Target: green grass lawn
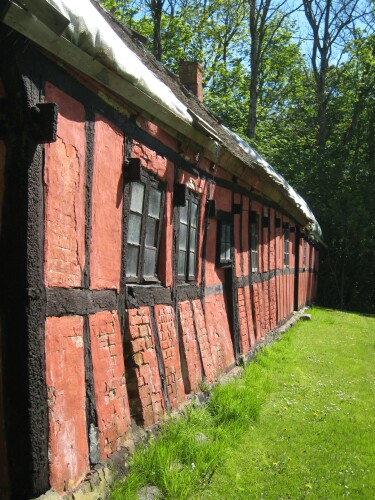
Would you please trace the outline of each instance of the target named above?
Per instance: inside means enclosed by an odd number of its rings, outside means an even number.
[[[133,456],[130,477],[117,485],[112,498],[117,499],[133,498],[140,487],[146,484],[156,485],[168,499],[196,498],[207,499],[302,498],[308,497],[328,499],[346,497],[375,499],[375,317],[364,316],[315,308],[311,310],[312,321],[299,323],[282,336],[281,340],[262,350],[246,368],[242,377],[226,385],[215,388],[207,407],[187,410],[185,419],[173,419],[165,427],[160,436]]]

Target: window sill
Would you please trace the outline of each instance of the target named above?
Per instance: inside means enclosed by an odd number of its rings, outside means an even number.
[[[161,285],[161,281],[159,279],[155,278],[147,277],[148,278],[143,278],[139,284],[142,286],[150,284],[151,285]]]
[[[161,285],[161,281],[159,279],[155,278],[154,279],[150,278],[141,278],[143,279],[131,277],[127,277],[126,280],[126,285],[135,286],[145,286],[150,285],[152,286]]]
[[[227,261],[229,262],[220,262],[216,264],[216,267],[221,269],[224,268],[230,268],[232,265],[232,261]]]
[[[177,278],[176,281],[176,285],[179,286],[188,286],[195,285],[196,283],[196,278],[188,280],[181,278]]]

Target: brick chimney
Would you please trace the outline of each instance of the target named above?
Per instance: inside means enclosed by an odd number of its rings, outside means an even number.
[[[180,60],[179,78],[183,85],[197,97],[201,101],[203,101],[203,87],[202,83],[203,67],[199,62],[193,62]]]

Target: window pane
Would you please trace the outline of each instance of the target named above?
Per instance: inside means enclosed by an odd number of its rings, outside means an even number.
[[[131,197],[130,210],[138,213],[142,213],[143,211],[144,193],[145,187],[143,184],[135,182],[131,184]]]
[[[225,259],[228,263],[229,262],[231,261],[230,250],[230,244],[227,248],[226,253]]]
[[[153,249],[145,248],[144,253],[144,271],[143,273],[145,277],[154,277],[155,273],[156,259],[156,249]]]
[[[220,262],[224,263],[229,262],[230,262],[231,259],[230,254],[231,245],[230,238],[230,225],[226,223],[221,223],[220,234]]]
[[[194,278],[195,276],[195,254],[194,252],[190,252],[189,255],[189,273],[188,271],[189,278]]]
[[[258,242],[258,230],[257,225],[256,223],[252,223],[251,226],[251,249],[255,251],[257,250]]]
[[[230,226],[229,224],[225,224],[224,229],[225,227],[225,238],[227,246],[230,248]]]
[[[148,214],[158,219],[160,218],[161,193],[161,192],[156,189],[151,187],[150,192]]]
[[[138,265],[139,249],[138,247],[128,246],[127,252],[126,273],[127,276],[137,277],[138,275]]]
[[[140,242],[141,226],[142,216],[137,214],[130,213],[128,231],[128,235],[127,239],[128,243],[130,243],[139,244]]]
[[[191,205],[191,226],[196,227],[197,225],[197,218],[198,208],[198,204],[194,202],[192,202]]]
[[[189,248],[191,251],[195,251],[196,247],[196,229],[192,227],[190,229],[190,233]]]
[[[147,218],[146,227],[145,244],[148,246],[156,247],[157,245],[157,234],[158,222],[157,220],[150,217]]]
[[[180,276],[184,276],[185,274],[185,266],[186,256],[186,252],[180,250],[178,256],[178,275]]]
[[[251,261],[252,271],[255,271],[255,273],[258,269],[258,252],[254,251],[252,251],[251,254]]]
[[[289,231],[290,230],[286,229],[284,231],[284,265],[287,266],[289,265]]]
[[[180,222],[187,224],[188,216],[188,203],[185,203],[187,204],[183,207],[180,207]]]
[[[225,261],[226,257],[226,246],[224,241],[221,241],[220,256],[220,261],[223,262]]]
[[[289,234],[288,230],[285,230],[284,233],[284,252],[287,253],[289,249]]]
[[[187,244],[187,226],[182,224],[180,224],[179,233],[179,249],[182,250],[186,250]]]

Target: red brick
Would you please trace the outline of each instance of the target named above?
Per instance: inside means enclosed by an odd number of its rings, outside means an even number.
[[[219,294],[205,297],[205,316],[206,324],[211,350],[214,367],[217,374],[224,372],[229,367],[234,364],[234,353],[231,339],[226,307],[223,295]]]
[[[195,327],[197,332],[198,340],[200,348],[202,355],[202,359],[206,381],[210,383],[214,382],[215,378],[215,366],[212,355],[211,348],[206,326],[205,319],[201,302],[199,299],[197,299],[192,301],[193,314],[194,318]]]
[[[154,151],[150,149],[146,146],[142,144],[137,141],[133,141],[132,156],[142,159],[142,164],[144,168],[152,173],[159,178],[162,179],[166,176],[167,166],[168,163],[166,157],[160,156]]]
[[[256,336],[256,341],[260,340],[262,336],[261,317],[259,302],[259,298],[258,285],[256,283],[252,285],[252,295],[254,303],[254,309],[255,317],[253,318]]]
[[[83,105],[47,82],[46,87],[46,101],[58,103],[59,112],[56,142],[45,145],[44,191],[45,197],[45,282],[47,286],[80,287],[85,260],[84,236],[85,232],[85,111]]]
[[[169,385],[167,384],[167,390],[172,409],[177,408],[179,404],[185,401],[185,394],[182,376],[178,342],[177,341],[176,327],[173,308],[170,306],[155,305],[155,315],[159,335],[161,330],[161,317],[165,312],[169,315],[168,326],[169,324],[168,332],[168,336],[171,343],[171,347],[162,351],[166,373],[176,373]]]
[[[102,289],[107,288],[119,290],[121,259],[122,221],[123,177],[122,173],[124,140],[122,132],[105,119],[97,115],[95,125],[94,158],[94,165],[92,199],[92,228],[90,266],[90,288],[95,289]]]
[[[49,446],[50,468],[50,484],[56,491],[61,492],[72,489],[82,480],[89,469],[87,436],[86,429],[85,384],[85,377],[83,343],[83,318],[75,316],[57,318],[53,317],[47,318],[45,327],[46,335],[46,379],[48,396],[49,418]]]
[[[137,124],[142,128],[148,133],[162,142],[168,146],[172,149],[177,152],[179,151],[178,147],[178,143],[176,139],[172,137],[155,124],[151,122],[146,120],[146,119],[139,115],[137,118]]]
[[[91,346],[94,380],[94,387],[98,419],[100,450],[102,460],[107,457],[127,440],[130,427],[130,413],[125,378],[125,372],[119,321],[116,312],[103,311],[89,316]],[[118,360],[113,363],[113,359]]]
[[[234,215],[234,255],[235,269],[235,273],[236,277],[241,277],[243,274],[242,263],[243,261],[242,256],[240,250],[240,233],[241,229],[240,224],[240,216],[241,215],[238,214]]]
[[[199,384],[202,382],[203,378],[201,363],[200,359],[199,348],[196,337],[193,315],[190,302],[188,301],[179,304],[180,334],[182,341],[187,368],[186,376],[189,387],[187,392],[194,392],[199,388]]]
[[[136,382],[139,388],[139,402],[135,400],[131,402],[136,410],[141,412],[141,417],[144,425],[148,427],[159,421],[162,417],[165,410],[155,346],[154,335],[150,321],[150,313],[148,307],[140,307],[142,308],[128,310],[128,318],[130,326],[130,331],[131,335],[130,344],[132,351],[133,362],[137,368],[138,378]],[[142,318],[148,321],[146,324],[142,323]],[[143,349],[139,348],[144,345]]]
[[[167,189],[165,197],[165,206],[164,223],[163,227],[158,270],[158,275],[163,285],[168,287],[172,286],[173,280],[173,208],[173,200],[174,170],[174,165],[168,160],[167,165],[166,177],[167,183]]]

